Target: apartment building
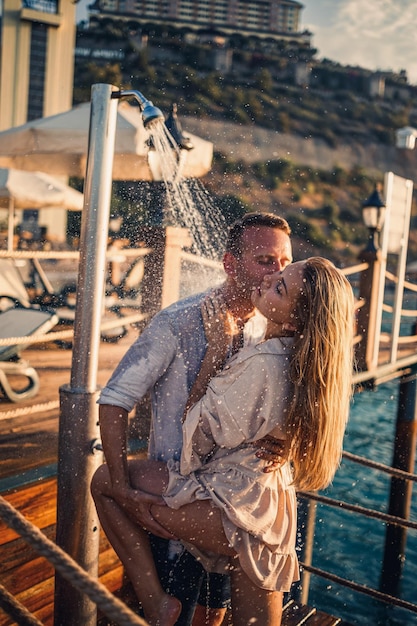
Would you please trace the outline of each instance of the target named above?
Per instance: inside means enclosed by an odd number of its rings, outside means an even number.
[[[0,27],[0,131],[22,125],[31,120],[56,114],[72,108],[75,35],[75,8],[74,0],[3,0]],[[65,239],[66,225],[66,215],[64,211],[54,211],[42,209],[16,210],[16,218],[20,221],[30,222],[34,233],[44,227],[49,236],[61,241]]]
[[[1,24],[0,87],[0,130],[20,125],[31,119],[55,114],[68,109],[72,106],[75,32],[75,5],[73,0],[3,0]]]
[[[254,33],[258,36],[267,36],[297,34],[299,30],[301,12],[304,7],[301,3],[294,0],[264,0],[251,2],[246,0],[98,0],[93,7],[104,13],[116,13],[120,15],[128,15],[140,21],[147,22],[168,22],[179,28],[188,28],[194,30],[208,28],[220,30],[225,34],[241,33],[246,34]]]

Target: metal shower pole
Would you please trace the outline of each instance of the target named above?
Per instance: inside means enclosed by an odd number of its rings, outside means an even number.
[[[110,207],[113,162],[118,101],[110,95],[118,89],[111,85],[97,84],[92,86],[87,164],[84,191],[84,203],[81,228],[80,255],[77,289],[77,298],[70,384],[60,387],[60,413],[58,455],[57,544],[69,554],[93,577],[97,577],[99,549],[99,522],[93,501],[90,494],[90,484],[93,473],[102,461],[102,454],[94,450],[94,441],[99,437],[97,399],[98,394],[97,381],[98,357],[106,265],[106,253]],[[55,576],[55,599],[54,626],[96,626],[97,614],[95,603],[75,589],[59,575]]]

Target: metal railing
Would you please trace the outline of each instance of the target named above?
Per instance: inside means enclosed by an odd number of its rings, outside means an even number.
[[[299,492],[298,497],[304,502],[308,503],[308,509],[305,513],[306,525],[304,531],[305,543],[302,549],[303,556],[301,562],[302,580],[297,593],[300,601],[304,604],[308,603],[310,580],[311,575],[317,576],[336,583],[341,586],[390,605],[402,608],[417,614],[417,604],[402,599],[390,593],[367,586],[317,567],[313,565],[313,549],[314,531],[316,516],[316,504],[320,503],[327,507],[332,507],[340,511],[344,511],[381,521],[390,526],[408,530],[417,531],[417,521],[412,521],[376,510],[353,504],[340,500],[325,496],[315,492]],[[348,452],[343,452],[344,459],[381,472],[396,478],[414,483],[417,482],[417,475],[388,466]],[[348,525],[351,529],[354,524]]]

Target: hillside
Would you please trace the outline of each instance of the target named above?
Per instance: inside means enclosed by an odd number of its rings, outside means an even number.
[[[367,237],[367,232],[362,223],[361,214],[361,206],[366,197],[369,181],[359,169],[349,173],[339,170],[332,173],[313,171],[284,161],[246,165],[242,162],[229,162],[222,154],[216,154],[212,170],[205,178],[203,182],[213,199],[230,221],[238,216],[241,209],[250,210],[271,211],[285,217],[289,222],[295,238],[294,245],[295,256],[305,256],[309,254],[323,254],[341,265],[353,264]]]
[[[417,126],[417,111],[412,90],[401,92],[405,77],[391,78],[402,97],[387,99],[369,96],[366,86],[367,74],[356,67],[356,73],[331,62],[319,63],[314,60],[314,51],[279,48],[267,51],[253,50],[253,42],[241,41],[233,51],[233,64],[228,72],[215,71],[213,64],[214,45],[188,42],[178,33],[151,29],[146,48],[138,46],[138,37],[122,23],[108,21],[98,29],[79,32],[76,41],[125,51],[123,60],[114,64],[77,60],[74,90],[75,103],[88,100],[91,84],[98,82],[112,83],[126,89],[138,89],[168,114],[172,104],[176,102],[184,131],[212,140],[216,154],[212,172],[202,181],[230,220],[242,210],[255,209],[282,213],[288,218],[304,249],[313,252],[321,251],[341,263],[353,263],[367,236],[361,217],[361,206],[373,189],[375,182],[382,182],[385,170],[412,179],[417,171],[417,153],[401,151],[395,147],[395,129],[407,125]],[[294,84],[294,67],[299,62],[311,65],[310,86]],[[115,206],[128,218],[130,211],[119,188],[116,192]],[[410,244],[410,259],[417,258],[417,244],[412,233]],[[146,202],[141,213],[146,215]]]
[[[304,139],[294,135],[279,133],[254,126],[245,126],[205,119],[201,120],[187,116],[181,119],[184,134],[191,132],[213,142],[215,149],[215,157],[212,171],[204,178],[204,183],[222,207],[231,205],[235,208],[240,205],[248,209],[278,212],[288,218],[294,231],[303,238],[303,248],[315,253],[322,251],[339,263],[353,263],[367,236],[361,214],[362,203],[368,198],[376,182],[383,183],[385,172],[391,171],[400,176],[413,178],[412,173],[417,171],[417,152],[404,152],[395,148],[385,149],[379,144],[369,144],[365,150],[361,144],[332,148],[319,139]],[[410,234],[409,255],[413,260],[417,253],[417,233],[413,228]],[[417,211],[417,207],[414,201],[413,216]],[[186,157],[192,158],[192,150]]]
[[[182,114],[204,119],[232,122],[245,126],[254,124],[267,129],[306,138],[319,138],[332,147],[353,143],[394,145],[395,129],[406,125],[417,126],[417,89],[407,85],[406,76],[393,74],[387,77],[384,97],[373,95],[373,74],[360,68],[344,67],[334,62],[315,60],[315,49],[294,46],[293,42],[270,42],[252,37],[231,39],[226,47],[208,34],[201,41],[191,40],[186,33],[161,24],[134,25],[134,20],[123,21],[116,16],[112,19],[95,19],[89,29],[77,29],[77,48],[117,53],[120,58],[117,62],[100,61],[100,56],[77,57],[74,90],[75,103],[89,99],[89,87],[94,82],[106,82],[141,91],[164,111],[176,101]]]

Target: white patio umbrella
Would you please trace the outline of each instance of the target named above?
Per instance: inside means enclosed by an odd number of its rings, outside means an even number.
[[[9,167],[32,171],[44,171],[54,175],[63,175],[85,177],[90,115],[90,102],[73,107],[67,112],[31,121],[23,125],[0,132],[0,167]],[[146,180],[150,181],[154,179],[148,161],[149,146],[147,142],[150,132],[144,128],[141,115],[138,108],[130,105],[126,102],[120,102],[118,106],[113,167],[113,180]],[[189,133],[190,142],[195,146],[187,153],[181,175],[187,177],[201,177],[210,170],[213,156],[213,144]]]
[[[69,210],[80,211],[83,207],[83,194],[58,180],[42,172],[30,172],[7,168],[0,168],[0,207],[8,209],[8,239],[7,246],[9,251],[13,249],[13,237],[14,215],[15,209],[63,208]]]

